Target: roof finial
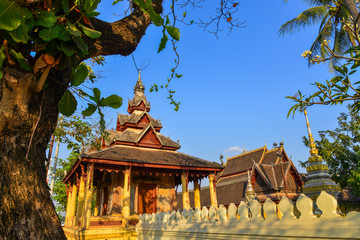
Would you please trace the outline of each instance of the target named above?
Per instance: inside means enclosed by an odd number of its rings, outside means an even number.
[[[143,85],[141,78],[141,71],[139,68],[138,73],[139,71],[138,79],[134,88],[134,93],[136,94],[138,92],[144,93],[145,87]]]
[[[316,144],[315,144],[313,136],[311,131],[309,122],[306,109],[303,110],[305,116],[307,128],[309,140],[310,144],[309,143],[310,149],[310,155],[313,156],[318,154],[318,150],[316,148]]]
[[[250,172],[249,174],[249,170],[248,168],[247,173],[248,177],[247,186],[245,193],[245,196],[249,204],[253,199],[255,199],[256,195],[256,194],[253,188],[251,181]]]

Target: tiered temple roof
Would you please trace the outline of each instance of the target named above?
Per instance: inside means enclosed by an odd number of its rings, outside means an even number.
[[[144,88],[140,74],[134,89],[135,97],[131,100],[129,100],[128,107],[128,113],[131,115],[122,114],[118,114],[116,129],[115,131],[106,131],[110,134],[103,140],[102,149],[112,146],[119,145],[137,146],[142,147],[171,150],[175,151],[181,147],[178,143],[165,136],[160,133],[162,126],[160,120],[156,120],[149,115],[150,108],[150,104],[144,94]]]

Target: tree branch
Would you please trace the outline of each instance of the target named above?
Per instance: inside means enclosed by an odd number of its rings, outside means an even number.
[[[98,39],[84,38],[85,42],[88,46],[89,55],[85,57],[85,59],[101,55],[115,55],[119,54],[125,56],[129,55],[135,50],[141,39],[145,34],[145,32],[151,22],[150,16],[142,11],[139,7],[135,7],[133,12],[128,16],[116,22],[110,23],[94,18],[91,22],[95,29],[101,32],[102,34]],[[162,12],[162,0],[154,0],[153,5],[155,12],[160,13]]]

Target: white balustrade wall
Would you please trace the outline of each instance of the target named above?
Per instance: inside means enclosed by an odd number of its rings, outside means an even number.
[[[332,196],[323,191],[317,199],[316,204],[321,211],[314,216],[313,201],[302,193],[296,202],[296,214],[295,211],[295,205],[292,201],[285,197],[282,198],[278,205],[268,198],[262,206],[258,201],[254,200],[248,206],[245,202],[241,202],[237,208],[232,202],[227,209],[221,204],[217,209],[213,206],[208,209],[204,207],[201,209],[167,212],[161,212],[149,215],[149,214],[140,215],[137,227],[138,239],[148,240],[157,239],[223,239],[227,240],[234,239],[360,239],[360,213],[356,212],[350,212],[345,216],[337,212],[337,200]]]

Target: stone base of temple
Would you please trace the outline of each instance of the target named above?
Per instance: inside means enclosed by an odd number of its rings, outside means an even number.
[[[77,220],[73,217],[68,219],[63,229],[68,240],[77,240],[108,239],[106,240],[114,239],[129,240],[133,240],[137,239],[137,233],[135,227],[139,219],[138,215],[133,215],[126,219],[124,219],[122,215],[114,215],[110,216],[90,216],[90,225],[89,229],[81,229],[79,220]]]
[[[112,227],[106,226],[108,227],[91,227],[90,229],[86,230],[81,230],[65,227],[63,229],[68,240],[88,240],[98,239],[96,240],[105,239],[110,240],[114,239],[121,240],[136,240],[137,238],[137,233],[135,227],[130,227],[128,228],[120,226],[110,226]]]

